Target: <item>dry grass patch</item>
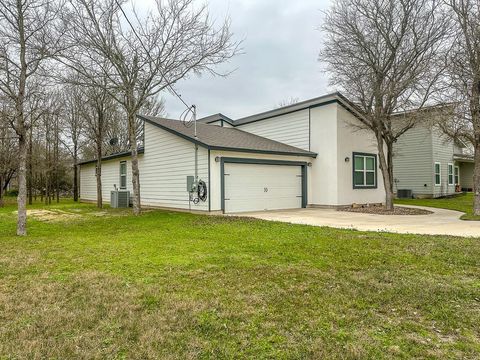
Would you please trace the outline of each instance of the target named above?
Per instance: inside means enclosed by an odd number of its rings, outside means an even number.
[[[59,209],[28,209],[27,212],[27,216],[30,216],[36,220],[46,222],[63,222],[80,219],[81,215],[69,212],[63,211]]]

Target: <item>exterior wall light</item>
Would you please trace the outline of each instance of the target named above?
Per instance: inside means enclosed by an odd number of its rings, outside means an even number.
[[[308,167],[312,167],[312,162],[308,162],[307,165]]]
[[[215,162],[220,162],[221,157],[220,156],[216,156],[215,158]]]
[[[347,164],[350,160],[351,159],[347,156],[346,158],[345,156],[345,162],[347,162]]]

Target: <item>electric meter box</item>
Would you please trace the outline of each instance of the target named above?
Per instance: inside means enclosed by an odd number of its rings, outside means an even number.
[[[191,193],[195,191],[196,186],[195,181],[195,177],[193,176],[187,176],[187,192]]]

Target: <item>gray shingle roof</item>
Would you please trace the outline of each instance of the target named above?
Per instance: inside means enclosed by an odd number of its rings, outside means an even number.
[[[316,157],[316,153],[311,152],[279,142],[275,141],[259,136],[234,128],[197,123],[197,138],[194,137],[194,130],[193,126],[187,128],[181,121],[140,115],[139,118],[188,140],[214,150],[228,150],[246,152],[250,152],[267,153],[285,155],[298,155],[303,156]]]

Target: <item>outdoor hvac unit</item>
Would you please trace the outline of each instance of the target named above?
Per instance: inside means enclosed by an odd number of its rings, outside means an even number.
[[[113,190],[115,191],[111,191],[111,199],[110,206],[113,208],[128,208],[130,203],[130,192],[126,190]]]
[[[397,190],[397,197],[400,199],[411,199],[413,196],[412,190],[410,189],[401,189]]]

